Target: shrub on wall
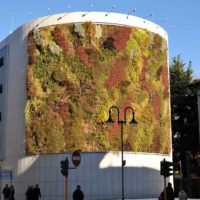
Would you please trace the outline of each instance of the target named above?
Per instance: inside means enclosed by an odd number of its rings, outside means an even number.
[[[83,151],[97,151],[120,150],[120,128],[117,123],[112,126],[108,126],[105,122],[107,120],[109,108],[113,105],[117,105],[120,109],[120,118],[123,117],[123,110],[128,106],[134,107],[135,112],[135,116],[138,123],[136,127],[125,126],[124,131],[124,146],[126,151],[133,151],[166,153],[170,153],[169,106],[168,76],[167,59],[167,48],[166,41],[158,35],[142,29],[122,26],[106,25],[97,25],[91,22],[86,22],[82,24],[66,24],[47,27],[35,30],[34,34],[30,32],[28,40],[28,54],[29,58],[27,74],[27,100],[25,116],[26,118],[26,149],[27,153],[53,153],[69,151],[80,149]],[[127,120],[131,119],[131,113],[127,112]],[[113,112],[113,117],[117,117],[117,113]]]
[[[66,54],[69,54],[70,53],[70,49],[69,40],[68,42],[67,37],[66,28],[62,26],[56,26],[53,33],[53,38],[57,45],[61,47]]]
[[[131,32],[131,28],[127,27],[123,27],[119,26],[119,28],[118,26],[113,36],[114,42],[114,46],[118,51],[124,49],[127,43],[130,38],[130,35],[132,31]]]

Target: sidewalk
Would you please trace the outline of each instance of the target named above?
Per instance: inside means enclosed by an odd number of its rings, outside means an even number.
[[[143,199],[123,199],[126,200],[158,200],[158,198],[145,198]],[[200,199],[190,198],[186,199],[189,200],[200,200]],[[175,198],[175,200],[180,200],[177,198]],[[115,199],[118,200],[122,200],[120,199]]]

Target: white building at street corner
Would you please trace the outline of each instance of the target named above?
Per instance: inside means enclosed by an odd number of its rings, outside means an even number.
[[[32,29],[57,24],[91,21],[95,23],[125,25],[142,28],[149,30],[160,35],[167,40],[167,34],[161,27],[149,21],[137,17],[129,16],[127,20],[127,15],[111,13],[107,16],[101,12],[92,12],[86,15],[79,13],[64,13],[36,19],[25,24],[16,30],[0,43],[0,84],[1,88],[0,101],[0,160],[0,165],[2,172],[0,187],[1,191],[6,183],[10,184],[10,181],[6,173],[12,172],[13,176],[13,184],[15,188],[16,200],[25,200],[25,192],[28,185],[32,185],[39,184],[42,194],[42,200],[63,200],[64,190],[64,178],[60,172],[60,162],[67,156],[71,161],[71,154],[52,154],[27,156],[25,150],[25,120],[24,114],[26,99],[26,71],[28,58],[27,53],[27,40],[28,34]],[[68,184],[68,199],[72,199],[72,193],[78,183],[80,184],[87,200],[104,199],[121,199],[121,156],[120,152],[107,152],[103,153],[81,152],[81,164],[77,169],[69,171]],[[126,161],[126,165],[124,169],[125,189],[125,198],[157,198],[163,187],[163,180],[160,174],[160,162],[164,157],[167,161],[172,159],[171,154],[167,155],[144,153],[124,152],[124,158]]]

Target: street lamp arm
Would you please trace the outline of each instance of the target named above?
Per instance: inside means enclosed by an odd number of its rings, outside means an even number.
[[[112,106],[111,108],[110,106],[109,113],[109,117],[107,121],[105,122],[108,123],[114,123],[114,120],[112,118],[112,114],[111,116],[112,110],[112,109],[116,109],[117,110],[118,124],[119,122],[119,108],[116,106]]]
[[[128,123],[130,123],[134,125],[138,124],[137,123],[137,121],[135,119],[135,115],[134,111],[132,107],[126,107],[124,113],[124,121],[126,124],[126,113],[128,109],[131,109],[132,113],[132,120]]]

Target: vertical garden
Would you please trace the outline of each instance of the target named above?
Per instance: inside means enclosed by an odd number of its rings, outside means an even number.
[[[54,153],[72,151],[78,149],[85,151],[116,151],[120,150],[120,127],[117,123],[109,127],[105,122],[108,117],[108,113],[109,109],[112,105],[116,105],[123,111],[125,107],[130,106],[134,108],[135,113],[135,117],[138,123],[136,127],[126,126],[124,132],[124,147],[126,151],[145,152],[166,153],[170,153],[170,129],[169,106],[169,94],[167,50],[167,41],[159,35],[140,28],[120,26],[95,24],[91,22],[66,24],[45,27],[31,31],[28,37],[28,56],[27,79],[27,99],[25,112],[26,128],[26,151],[28,154],[43,153]]]

